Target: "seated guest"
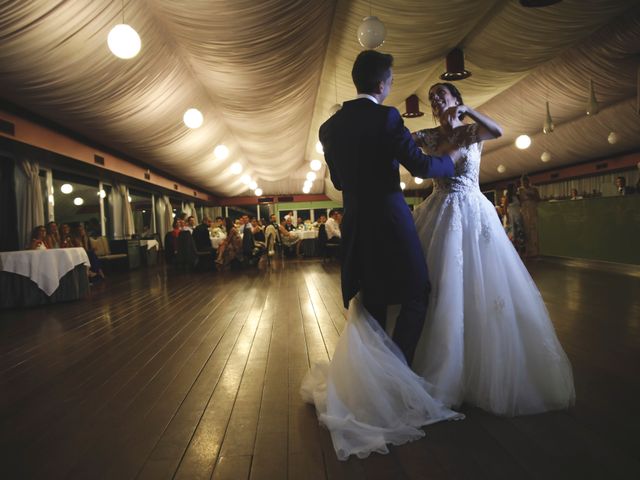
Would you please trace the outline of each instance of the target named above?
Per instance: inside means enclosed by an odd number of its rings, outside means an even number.
[[[263,245],[264,246],[266,241],[265,236],[264,228],[260,224],[258,220],[254,217],[251,217],[251,225],[254,241]]]
[[[279,235],[283,246],[290,255],[294,254],[293,253],[293,246],[296,246],[296,253],[298,253],[298,249],[297,245],[300,241],[300,239],[297,235],[287,228],[287,220],[283,220],[279,226]]]
[[[46,237],[46,231],[45,226],[41,225],[35,227],[32,231],[31,237],[28,249],[35,250],[47,250]]]
[[[88,273],[90,279],[98,276],[104,279],[105,277],[104,273],[102,270],[100,262],[97,256],[90,245],[89,238],[82,223],[76,223],[71,228],[71,243],[73,247],[79,247],[84,248],[88,256],[90,263],[90,267]]]
[[[172,230],[165,235],[165,260],[170,263],[176,257],[178,249],[178,238],[184,224],[180,217],[176,216],[172,225]]]
[[[325,224],[328,241],[328,243],[341,244],[341,233],[339,224],[342,216],[340,212],[336,209],[332,209],[329,214],[329,218],[327,220]]]
[[[293,222],[293,217],[291,216],[286,216],[284,222],[285,229],[289,232],[290,232],[296,229],[292,222]]]
[[[196,226],[196,221],[194,216],[188,216],[186,219],[185,225],[183,229],[183,230],[187,230],[191,232],[192,233]]]
[[[615,181],[616,186],[618,195],[626,195],[630,194],[635,193],[635,189],[633,187],[627,186],[626,185],[626,178],[623,176],[618,176]]]
[[[45,241],[47,248],[51,249],[52,248],[60,248],[60,238],[56,222],[52,221],[46,224],[46,234]]]
[[[214,222],[212,228],[218,228],[222,231],[226,233],[226,227],[225,225],[226,223],[222,216],[217,216],[219,217],[216,217]]]
[[[266,249],[264,243],[257,243],[254,238],[252,221],[250,221],[248,215],[243,215],[240,220],[242,225],[243,237],[242,252],[245,262],[251,265],[257,265],[261,256],[265,253]],[[254,222],[256,220],[252,217],[251,217]]]
[[[70,226],[65,223],[61,225],[60,230],[60,248],[67,248],[72,247],[72,244],[70,232]]]
[[[211,245],[210,234],[209,229],[212,224],[211,219],[205,216],[203,219],[202,223],[195,227],[193,231],[193,237],[196,247],[197,251],[207,251],[211,250]]]
[[[223,241],[218,248],[216,263],[222,268],[228,267],[234,260],[237,260],[242,250],[242,239],[230,218],[225,219],[225,228],[227,232],[227,237]]]
[[[583,199],[583,197],[578,195],[578,190],[574,188],[574,189],[571,190],[571,193],[570,200],[578,200]]]
[[[296,228],[300,230],[300,229],[304,229],[304,219],[303,219],[300,217],[297,218],[297,223]]]

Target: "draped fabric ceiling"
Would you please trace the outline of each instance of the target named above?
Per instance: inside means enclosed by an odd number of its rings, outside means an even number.
[[[394,84],[386,103],[404,111],[404,99],[416,92],[426,116],[405,121],[411,130],[433,126],[426,92],[444,70],[444,57],[452,48],[462,45],[471,77],[457,83],[466,103],[494,117],[505,129],[502,139],[485,143],[481,182],[487,182],[522,173],[638,149],[640,145],[640,118],[636,101],[640,44],[640,6],[636,0],[567,0],[546,8],[524,8],[515,0],[383,0],[373,1],[320,0],[306,1],[280,0],[125,0],[123,20],[140,34],[143,50],[132,60],[121,60],[110,53],[105,42],[110,29],[123,19],[123,2],[100,0],[32,0],[0,3],[0,96],[154,167],[223,197],[251,194],[229,167],[237,160],[267,194],[300,193],[311,159],[323,157],[316,152],[317,132],[333,105],[354,97],[350,74],[354,58],[362,48],[356,40],[356,30],[365,15],[375,14],[386,24],[387,38],[381,50],[395,55]],[[204,125],[192,131],[182,123],[183,113],[194,106],[204,114]],[[585,115],[590,78],[594,83],[601,113],[590,118]],[[311,192],[334,194],[322,168]],[[548,99],[556,129],[550,136],[541,134]],[[533,138],[532,148],[519,152],[512,142],[522,132]],[[213,155],[214,146],[222,143],[231,149],[228,159],[220,160]],[[606,141],[610,131],[617,131],[620,140],[613,146]],[[539,160],[543,149],[550,152],[553,160],[545,165]],[[506,173],[497,173],[498,164],[506,165]],[[402,179],[411,184],[407,171]]]

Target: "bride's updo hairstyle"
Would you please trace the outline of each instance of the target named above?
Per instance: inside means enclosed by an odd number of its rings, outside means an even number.
[[[457,87],[451,83],[447,82],[434,83],[429,89],[428,88],[428,94],[434,87],[441,86],[445,87],[451,95],[455,97],[460,106],[464,104],[461,94]],[[439,119],[432,111],[432,115],[435,123],[439,123]]]

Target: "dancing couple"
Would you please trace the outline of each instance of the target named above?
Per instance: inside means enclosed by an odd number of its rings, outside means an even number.
[[[410,133],[396,108],[382,105],[393,84],[392,56],[375,51],[361,51],[353,66],[352,75],[358,94],[320,127],[320,137],[333,184],[343,193],[344,215],[341,227],[343,251],[341,276],[343,300],[349,316],[330,363],[313,366],[303,381],[301,392],[306,401],[315,404],[319,420],[329,429],[337,456],[343,460],[353,454],[363,459],[372,452],[388,453],[388,444],[398,445],[424,436],[423,426],[440,421],[465,418],[453,409],[466,402],[498,415],[512,416],[565,408],[573,404],[575,396],[571,366],[557,338],[541,295],[504,231],[493,206],[479,190],[478,176],[483,142],[499,137],[503,131],[494,121],[465,105],[458,89],[450,83],[438,83],[429,89],[429,102],[440,127]],[[434,178],[434,192],[411,214],[400,188],[400,163],[415,177]],[[387,334],[387,305],[402,305],[391,338]]]

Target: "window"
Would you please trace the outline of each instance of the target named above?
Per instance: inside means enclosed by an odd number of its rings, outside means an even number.
[[[55,221],[59,224],[83,222],[87,233],[93,236],[102,236],[100,217],[100,200],[98,188],[98,181],[60,172],[53,171],[53,192]]]
[[[145,238],[152,235],[152,203],[151,194],[146,192],[130,189],[129,194],[135,229],[135,233],[141,238]]]

